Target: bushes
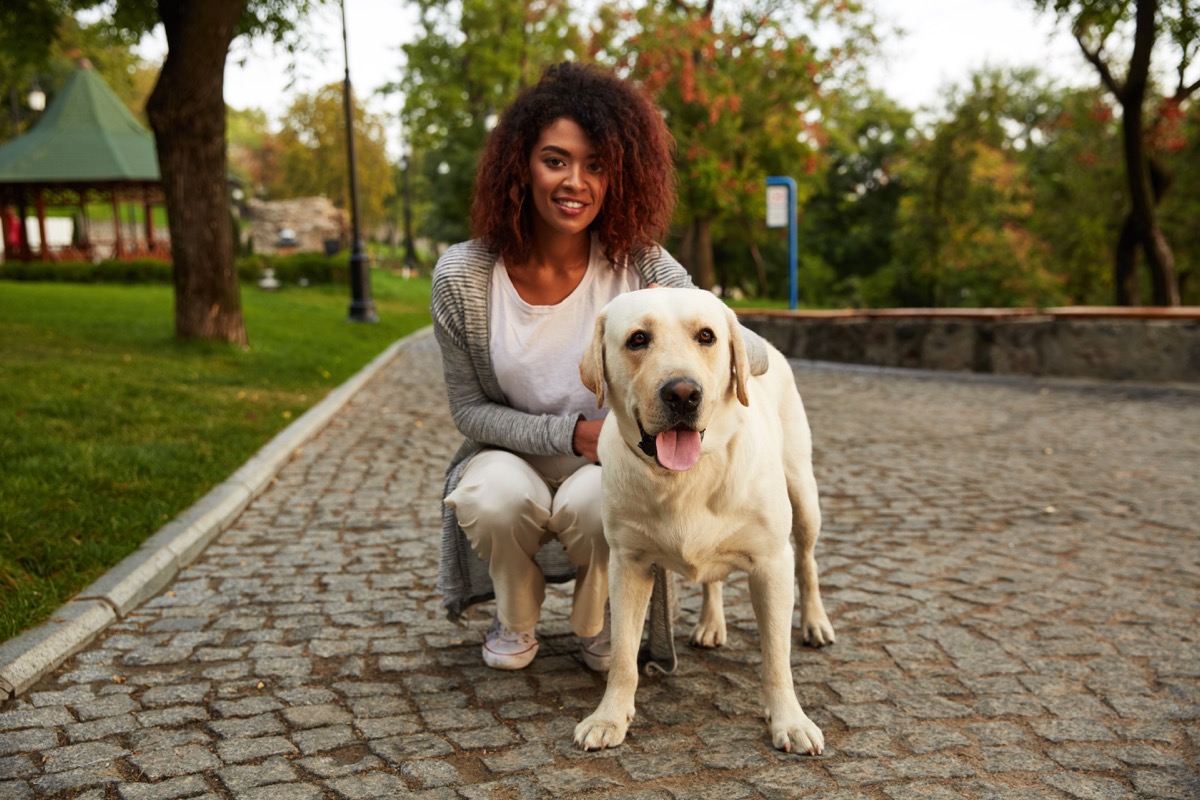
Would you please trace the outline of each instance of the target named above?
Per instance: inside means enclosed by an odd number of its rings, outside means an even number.
[[[345,283],[348,279],[348,255],[344,253],[332,256],[314,252],[302,252],[281,256],[251,255],[236,259],[239,278],[243,283],[255,283],[264,277],[266,268],[272,269],[275,278],[285,285],[293,285],[305,282],[311,284]]]
[[[169,262],[152,259],[128,260],[113,260],[98,262],[29,262],[11,261],[0,264],[0,280],[31,282],[133,284],[172,284],[174,270]],[[275,276],[283,285],[345,283],[348,279],[348,258],[345,253],[332,257],[319,253],[297,253],[284,256],[251,255],[237,258],[235,262],[240,282],[244,284],[256,283],[264,277],[266,268],[272,269]]]
[[[173,279],[171,263],[153,259],[140,259],[127,261],[111,260],[97,263],[83,262],[49,262],[33,261],[29,262],[9,261],[0,266],[0,279],[32,282],[136,284],[171,283]]]

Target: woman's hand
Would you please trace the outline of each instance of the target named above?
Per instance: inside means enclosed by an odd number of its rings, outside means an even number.
[[[585,457],[590,461],[598,463],[599,459],[597,451],[598,438],[604,420],[589,420],[579,419],[575,426],[573,438],[573,448],[575,452]]]

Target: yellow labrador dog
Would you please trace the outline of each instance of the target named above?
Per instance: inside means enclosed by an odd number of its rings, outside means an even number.
[[[820,595],[814,551],[821,524],[817,489],[811,462],[811,433],[791,369],[783,355],[769,345],[769,370],[751,377],[741,331],[734,313],[711,293],[696,289],[655,288],[619,295],[597,317],[594,342],[581,363],[581,379],[602,403],[607,385],[611,410],[601,432],[598,450],[602,464],[603,522],[609,544],[613,655],[606,691],[597,710],[575,727],[574,742],[585,751],[621,745],[635,712],[638,650],[651,590],[654,563],[704,585],[702,613],[691,640],[700,646],[720,646],[726,635],[720,584],[734,569],[746,570],[761,640],[764,700],[773,743],[777,749],[820,754],[824,745],[822,731],[804,714],[793,687],[790,656],[795,574],[800,586],[802,637],[817,647],[835,641]]]

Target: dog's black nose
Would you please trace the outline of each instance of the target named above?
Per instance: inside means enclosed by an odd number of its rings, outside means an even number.
[[[696,411],[702,399],[702,389],[698,384],[690,379],[683,378],[669,381],[660,388],[660,397],[669,409],[676,412],[683,412],[687,413]]]

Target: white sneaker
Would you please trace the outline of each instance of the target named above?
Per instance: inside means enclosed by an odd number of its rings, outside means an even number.
[[[533,661],[539,647],[534,631],[522,632],[511,631],[499,621],[498,616],[494,616],[492,625],[487,634],[482,650],[484,662],[487,666],[495,669],[516,670],[526,667]]]
[[[606,604],[603,627],[600,632],[592,637],[579,637],[581,655],[586,665],[595,672],[608,672],[611,664],[611,612]]]

